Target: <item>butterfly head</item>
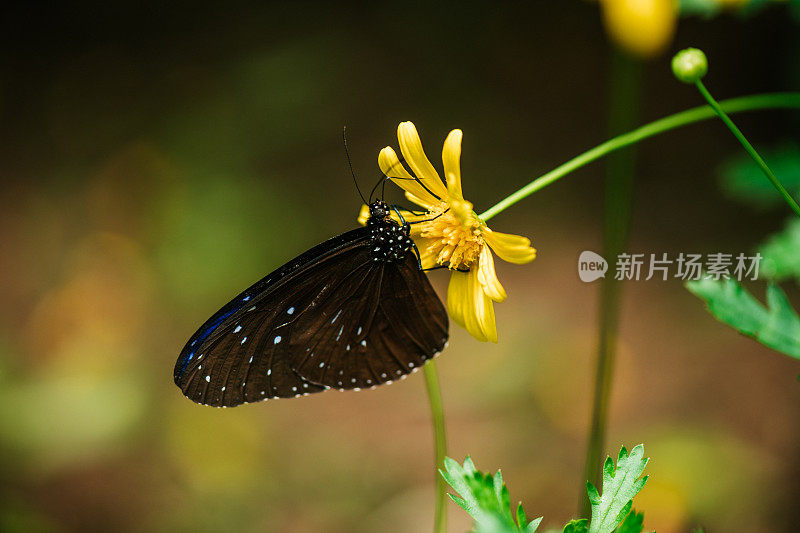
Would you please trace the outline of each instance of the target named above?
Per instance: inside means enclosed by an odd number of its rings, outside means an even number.
[[[385,201],[381,200],[376,200],[369,205],[370,213],[370,219],[374,219],[380,221],[386,219],[390,214],[390,207]]]

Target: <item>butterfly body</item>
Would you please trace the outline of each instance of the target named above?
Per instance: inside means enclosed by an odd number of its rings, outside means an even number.
[[[189,340],[177,360],[173,379],[186,396],[198,403],[217,406],[230,406],[272,398],[293,397],[332,388],[357,390],[391,382],[415,370],[442,350],[448,338],[448,324],[445,310],[420,268],[407,224],[399,225],[389,217],[389,208],[383,201],[371,203],[367,225],[326,241],[285,264],[238,295],[205,322]]]

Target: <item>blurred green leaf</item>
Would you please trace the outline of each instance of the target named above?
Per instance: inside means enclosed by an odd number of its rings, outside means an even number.
[[[749,155],[743,153],[738,154],[722,164],[719,171],[721,186],[723,190],[729,197],[760,209],[772,208],[783,204],[782,198]],[[796,145],[785,145],[773,149],[762,151],[762,156],[789,193],[796,197],[800,191],[800,148]]]
[[[762,276],[770,280],[778,281],[793,277],[800,280],[800,220],[792,218],[787,224],[784,230],[771,236],[761,246],[758,251],[762,256],[760,271]]]
[[[627,450],[623,445],[619,454],[616,467],[611,457],[607,457],[603,467],[602,496],[591,483],[587,481],[587,488],[591,505],[591,519],[588,529],[588,533],[611,533],[623,522],[631,511],[633,503],[633,497],[645,486],[648,476],[641,477],[649,458],[645,458],[643,445],[639,444],[633,448],[629,454]]]
[[[572,520],[566,524],[563,530],[563,533],[586,533],[588,530],[588,519],[581,519],[577,520]]]
[[[679,5],[680,14],[683,16],[699,16],[709,18],[716,16],[721,10],[721,4],[716,0],[680,0]]]
[[[767,304],[766,308],[735,280],[704,280],[686,282],[687,289],[706,302],[709,310],[717,319],[729,325],[745,335],[752,337],[766,346],[793,357],[800,359],[800,318],[791,306],[785,294],[777,285],[769,284],[767,288]]]
[[[517,509],[517,523],[511,510],[509,494],[499,470],[494,476],[480,472],[476,469],[471,459],[467,457],[462,465],[450,458],[445,459],[445,471],[439,471],[444,479],[459,495],[449,494],[450,498],[474,518],[474,532],[479,533],[534,533],[542,519],[541,517],[526,524],[526,518],[521,503]]]
[[[731,5],[731,3],[720,0],[680,0],[680,12],[682,16],[698,16],[706,18],[712,18],[727,10],[745,16],[753,16],[772,3],[776,3],[776,0],[751,0],[741,3],[741,5]]]

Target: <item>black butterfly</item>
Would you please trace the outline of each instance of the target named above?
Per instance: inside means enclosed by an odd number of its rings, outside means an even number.
[[[357,390],[391,382],[417,369],[443,349],[448,339],[448,321],[445,309],[421,269],[407,223],[399,224],[390,218],[390,207],[383,201],[371,202],[367,225],[321,243],[268,275],[237,296],[204,323],[184,347],[175,365],[174,380],[188,398],[198,403],[215,406],[231,406],[273,398],[295,397],[332,388]]]

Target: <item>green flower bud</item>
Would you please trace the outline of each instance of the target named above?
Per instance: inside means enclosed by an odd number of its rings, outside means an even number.
[[[708,62],[706,56],[703,51],[695,48],[687,48],[677,53],[673,58],[671,64],[672,70],[677,79],[682,82],[692,84],[702,79],[706,74],[708,70]]]

